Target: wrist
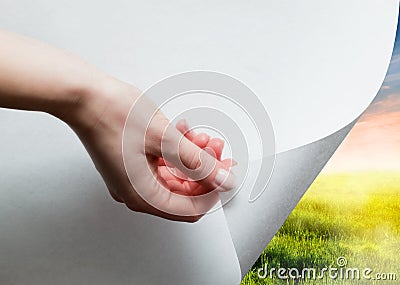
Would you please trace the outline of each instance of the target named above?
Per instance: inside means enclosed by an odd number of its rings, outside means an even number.
[[[140,94],[139,91],[132,86],[109,76],[105,75],[93,77],[91,83],[87,83],[75,89],[74,94],[75,99],[73,105],[66,108],[58,117],[69,125],[73,129],[79,133],[86,133],[96,128],[102,122],[102,118],[107,117],[108,121],[115,119],[124,124],[126,118],[133,103]]]

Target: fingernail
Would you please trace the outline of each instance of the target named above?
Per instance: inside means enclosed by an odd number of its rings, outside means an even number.
[[[235,176],[230,172],[222,168],[220,169],[219,169],[216,176],[215,177],[215,181],[218,186],[222,188],[222,191],[228,191],[233,189],[236,185]]]

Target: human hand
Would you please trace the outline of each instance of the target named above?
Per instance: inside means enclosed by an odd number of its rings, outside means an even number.
[[[178,169],[160,157],[159,162],[158,173],[168,186],[170,191],[183,195],[194,196],[203,195],[211,191],[198,182],[192,180]],[[237,164],[233,159],[228,158],[221,161],[221,157],[224,146],[224,140],[217,138],[210,138],[210,136],[204,133],[197,134],[192,130],[190,130],[186,120],[181,120],[176,124],[176,128],[189,140],[200,148],[204,150],[219,161],[229,170]]]
[[[47,112],[68,123],[82,141],[115,200],[125,203],[132,210],[147,213],[174,220],[185,221],[196,221],[218,201],[218,193],[214,189],[232,189],[234,184],[234,178],[226,164],[219,161],[200,146],[191,142],[189,135],[183,137],[177,128],[171,126],[167,118],[160,112],[154,104],[145,98],[139,101],[144,104],[135,114],[133,122],[126,120],[131,108],[142,93],[130,85],[114,79],[78,57],[42,42],[12,33],[0,29],[0,103],[0,107],[7,108]],[[184,187],[178,191],[172,180],[163,178],[166,168],[158,163],[161,156],[167,156],[169,161],[182,173],[196,182],[190,181],[185,177],[179,180]],[[152,110],[158,111],[148,127],[146,120],[140,120]],[[133,123],[127,129],[124,137],[124,127],[127,122]],[[122,144],[123,138],[127,150],[123,153]],[[199,198],[198,193],[208,193]]]
[[[234,187],[234,176],[230,171],[232,160],[219,161],[223,146],[223,141],[218,139],[211,139],[205,134],[197,135],[189,130],[185,123],[178,123],[177,128],[173,127],[164,115],[158,111],[149,125],[141,119],[139,113],[133,125],[129,130],[125,144],[129,145],[129,152],[123,154],[122,143],[124,128],[131,106],[141,94],[138,90],[129,85],[116,80],[112,79],[80,102],[71,125],[85,146],[99,172],[103,178],[112,197],[134,211],[146,213],[177,221],[196,222],[219,201],[218,191],[228,191]],[[174,165],[168,168],[160,158],[164,155],[161,150],[162,141],[165,142],[166,152],[178,156],[184,166],[180,165]],[[128,176],[125,166],[128,166],[133,176]],[[198,195],[208,194],[204,198],[198,199]],[[147,102],[150,108],[154,107],[152,102]],[[172,175],[175,170],[179,175]],[[143,161],[147,161],[147,165],[143,165]]]

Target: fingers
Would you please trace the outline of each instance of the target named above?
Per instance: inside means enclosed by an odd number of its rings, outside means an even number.
[[[186,120],[184,119],[180,120],[179,120],[176,125],[176,128],[190,140],[193,141],[195,134],[195,132],[191,130],[189,130],[189,127]]]
[[[174,221],[192,223],[196,222],[217,203],[219,198],[216,193],[210,193],[207,199],[197,200],[192,200],[193,197],[177,195],[165,195],[171,192],[161,187],[153,188],[151,201],[145,200],[134,191],[131,192],[130,196],[126,198],[124,202],[129,209],[135,212],[145,213]]]
[[[193,222],[198,220],[214,206],[219,200],[219,196],[217,192],[206,193],[208,195],[194,197],[193,195],[186,195],[186,192],[189,191],[190,186],[188,180],[181,183],[176,180],[165,181],[161,178],[157,179],[163,181],[162,183],[155,183],[154,176],[142,177],[142,179],[148,181],[147,185],[153,185],[147,195],[143,196],[147,204],[138,211],[140,211],[157,215],[171,220]]]
[[[126,205],[134,211],[149,213],[170,219],[189,222],[198,220],[203,215],[209,211],[219,200],[218,192],[210,192],[206,195],[198,196],[193,196],[191,193],[192,188],[189,182],[183,183],[174,176],[167,176],[171,174],[166,166],[158,166],[159,158],[154,156],[140,154],[135,157],[134,163],[127,165],[132,172],[130,179],[126,179],[121,185],[122,189],[129,189],[129,191],[124,191],[123,199]],[[171,178],[170,181],[162,177],[161,173],[163,173],[164,177]],[[147,167],[140,167],[142,166],[147,161]]]
[[[208,144],[210,140],[210,138],[207,134],[203,133],[197,134],[193,131],[189,129],[188,125],[186,120],[182,119],[183,120],[178,121],[176,125],[176,127],[179,131],[181,133],[187,138],[195,144],[201,148],[205,148]]]
[[[209,139],[209,136],[203,133],[197,134],[193,131],[190,131],[191,135],[187,136],[185,135],[189,133],[189,127],[187,122],[184,118],[176,123],[176,128],[189,139],[191,136],[191,141],[206,151],[211,155],[222,162],[226,167],[230,169],[232,167],[237,165],[236,161],[230,158],[225,159],[221,161],[222,152],[225,144],[223,140],[219,138],[215,138]],[[208,142],[206,145],[205,138],[207,138]],[[165,166],[165,161],[164,164]]]
[[[224,165],[228,167],[232,167],[237,165],[237,162],[234,160],[230,158],[226,159],[225,159],[221,161]]]
[[[199,134],[194,136],[192,140],[188,139],[189,140],[193,142],[196,145],[201,148],[205,148],[208,144],[210,140],[210,138],[207,134],[203,133],[201,133]]]
[[[215,186],[211,189],[203,186],[195,181],[188,181],[188,177],[178,169],[174,168],[170,162],[166,164],[164,160],[160,159],[159,165],[161,169],[159,173],[168,183],[170,190],[176,193],[181,193],[184,195],[202,195],[213,190]],[[224,145],[224,141],[218,138],[210,138],[207,134],[203,133],[197,134],[193,131],[189,131],[187,121],[183,119],[176,124],[177,131],[178,130],[187,137],[191,137],[194,144],[201,148],[213,157],[220,161]],[[226,168],[228,170],[237,163],[230,159],[225,159],[222,163]],[[161,167],[168,164],[169,168],[164,167]],[[190,132],[190,136],[186,135]]]
[[[210,138],[207,134],[203,133],[197,134],[193,131],[189,130],[188,122],[184,119],[181,120],[176,123],[176,128],[184,135],[195,144],[201,148],[209,147],[210,148],[214,151],[216,155],[215,157],[219,160],[221,159],[222,152],[224,147],[224,142],[222,139],[218,138],[214,138],[210,139]]]
[[[164,158],[171,163],[178,169],[193,180],[197,181],[201,185],[209,189],[217,189],[221,191],[228,191],[234,188],[235,184],[235,177],[230,171],[229,167],[218,160],[217,157],[220,157],[222,152],[223,142],[217,139],[210,140],[207,135],[196,136],[192,138],[196,143],[191,141],[180,133],[177,128],[169,126],[164,134],[162,147]],[[210,154],[209,150],[204,150],[199,146],[206,147],[208,144],[213,145],[220,149],[214,155]],[[182,130],[186,129],[186,126],[179,128]]]
[[[213,207],[219,200],[218,191],[229,191],[235,187],[235,176],[230,172],[231,160],[219,161],[224,144],[221,139],[212,139],[206,134],[197,134],[189,129],[186,122],[182,121],[175,127],[168,125],[163,133],[161,141],[161,152],[154,146],[154,153],[146,150],[146,156],[156,158],[149,163],[153,176],[140,167],[138,163],[132,164],[132,170],[134,174],[135,187],[142,198],[148,204],[138,210],[133,205],[133,209],[173,220],[192,222],[196,221]],[[162,155],[163,159],[158,158]]]
[[[207,143],[207,147],[212,149],[215,153],[216,156],[215,156],[217,160],[220,160],[221,158],[222,153],[224,146],[224,141],[221,139],[217,138],[213,138]]]

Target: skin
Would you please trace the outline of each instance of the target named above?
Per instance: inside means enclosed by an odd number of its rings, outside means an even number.
[[[68,124],[81,140],[102,177],[112,197],[134,211],[146,213],[175,221],[196,222],[219,200],[218,191],[230,191],[234,186],[234,176],[230,171],[233,161],[229,159],[220,161],[224,141],[209,138],[206,134],[196,134],[190,130],[185,120],[178,122],[177,126],[172,126],[164,115],[159,110],[148,127],[138,120],[134,128],[129,130],[130,139],[128,141],[132,154],[128,154],[128,160],[139,161],[142,157],[146,159],[153,176],[140,172],[147,166],[138,164],[134,184],[139,186],[140,190],[133,188],[125,169],[122,153],[122,137],[126,120],[131,107],[141,95],[140,90],[105,73],[76,56],[42,42],[2,30],[0,31],[0,107],[49,113]],[[166,142],[167,150],[179,149],[177,155],[185,167],[169,167],[180,174],[176,176],[171,174],[161,153],[161,142]],[[228,173],[223,180],[216,178],[221,169],[225,169]],[[209,193],[208,199],[194,199],[194,195],[199,195]],[[213,165],[213,169],[205,175],[204,165]],[[137,191],[149,197],[151,203],[146,202]],[[160,183],[152,183],[154,177]],[[188,169],[195,170],[188,173]],[[201,181],[195,178],[202,177]]]
[[[178,175],[174,175],[169,168],[168,170],[167,163],[160,157],[158,170],[159,174],[166,183],[171,191],[184,195],[194,196],[207,194],[210,190],[199,182],[190,181],[189,177],[176,168],[174,170]],[[221,161],[221,157],[224,145],[224,141],[218,138],[211,138],[205,133],[196,134],[194,131],[190,131],[188,126],[186,120],[182,120],[177,123],[176,128],[192,142],[209,153],[211,155],[223,164],[228,169],[237,163],[231,159],[225,159]]]

